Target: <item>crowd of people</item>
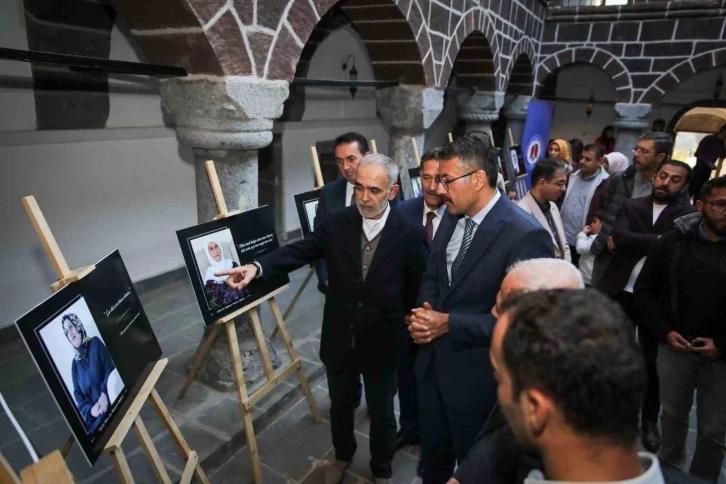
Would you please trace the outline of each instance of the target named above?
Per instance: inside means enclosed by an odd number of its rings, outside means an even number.
[[[391,482],[394,452],[408,445],[422,445],[419,472],[425,484],[576,482],[612,482],[645,483],[718,481],[726,448],[726,296],[726,176],[704,180],[692,202],[688,194],[698,168],[672,159],[673,139],[664,132],[646,132],[634,147],[632,166],[626,156],[612,151],[614,134],[606,129],[598,143],[584,145],[557,139],[531,173],[531,189],[521,197],[497,188],[498,168],[496,151],[487,134],[471,133],[423,155],[421,162],[422,197],[399,202],[399,167],[386,155],[369,153],[367,139],[351,132],[336,139],[335,154],[342,177],[322,188],[315,230],[308,236],[242,266],[222,271],[232,288],[242,288],[254,280],[318,263],[319,289],[326,295],[319,355],[326,368],[331,405],[330,420],[335,459],[325,467],[325,484],[340,484],[355,453],[354,412],[364,393],[370,417],[370,465],[376,484]],[[696,449],[688,474],[682,473],[694,390],[697,404]],[[400,419],[395,421],[394,396],[400,394]],[[717,137],[724,151],[725,127]]]

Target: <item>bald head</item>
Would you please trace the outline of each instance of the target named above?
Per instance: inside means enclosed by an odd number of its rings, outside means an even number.
[[[580,271],[567,261],[553,258],[540,258],[520,261],[510,267],[502,283],[496,299],[496,304],[491,313],[498,317],[501,303],[510,296],[516,293],[522,293],[548,289],[584,289],[584,284]]]

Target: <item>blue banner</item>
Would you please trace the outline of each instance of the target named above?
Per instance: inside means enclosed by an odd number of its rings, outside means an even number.
[[[546,157],[550,130],[554,114],[555,103],[533,99],[529,104],[527,109],[528,113],[521,143],[521,148],[527,172],[529,174],[538,161]],[[529,176],[526,179],[527,189],[531,188],[531,180]]]

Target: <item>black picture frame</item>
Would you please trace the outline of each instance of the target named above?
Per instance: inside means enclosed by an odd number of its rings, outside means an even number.
[[[261,256],[278,248],[279,244],[275,231],[273,214],[270,206],[265,206],[221,219],[212,221],[177,231],[177,235],[191,283],[194,290],[205,325],[209,325],[245,306],[264,297],[275,290],[289,283],[288,275],[276,277],[265,277],[254,281],[243,290],[232,290],[217,276],[206,251],[212,240],[222,247],[222,262],[228,262],[224,268],[247,264]]]
[[[17,328],[63,416],[90,465],[94,464],[123,418],[152,368],[162,355],[162,351],[118,251],[114,252],[96,264],[95,269],[83,278],[61,289],[16,321]],[[108,404],[106,412],[95,418],[88,411],[90,401],[88,390],[92,394],[105,393]],[[80,322],[85,338],[79,350],[75,350],[70,335],[70,321]],[[109,359],[114,368],[109,372]],[[69,370],[72,381],[68,382]]]
[[[519,145],[513,145],[508,148],[508,155],[513,169],[515,173],[513,174],[515,179],[516,178],[527,173],[525,162],[521,149]]]
[[[414,199],[423,195],[422,183],[421,178],[421,171],[419,166],[415,168],[409,168],[408,171],[410,181]]]
[[[320,197],[320,189],[297,194],[295,194],[294,198],[297,212],[303,237],[306,237],[314,230],[315,218]]]

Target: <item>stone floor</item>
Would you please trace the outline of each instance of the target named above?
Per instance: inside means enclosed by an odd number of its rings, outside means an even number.
[[[190,285],[186,279],[140,295],[164,352],[170,360],[157,388],[191,447],[199,453],[204,468],[213,483],[252,483],[250,459],[245,442],[239,407],[235,394],[218,392],[205,385],[195,382],[183,400],[177,400],[176,395],[184,379],[186,365],[195,350],[203,331],[203,325]],[[329,420],[329,402],[323,368],[317,356],[323,299],[311,283],[288,319],[288,328],[294,340],[324,419],[320,425],[314,423],[294,377],[282,384],[256,406],[253,415],[265,483],[293,483],[317,484],[322,482],[321,465],[333,457]],[[0,347],[0,390],[39,453],[44,454],[61,446],[70,433],[24,345],[17,340]],[[178,451],[153,409],[147,403],[141,414],[173,480],[178,480],[184,463]],[[79,483],[112,483],[118,480],[109,457],[103,455],[92,468],[88,464],[76,446],[66,461]],[[364,404],[357,411],[356,427],[358,450],[344,483],[369,483],[372,478],[368,465],[368,417]],[[30,459],[5,415],[0,415],[0,451],[16,470],[30,464]],[[123,445],[137,483],[157,482],[135,435],[131,432]],[[411,446],[397,453],[393,465],[395,483],[407,484],[421,481],[415,476],[420,448]],[[291,274],[291,287],[277,299],[284,310],[308,271],[304,268]],[[265,334],[270,334],[274,323],[266,306],[261,314]],[[695,445],[695,431],[690,430],[688,442],[689,461]],[[272,340],[281,353],[284,349],[279,340]],[[695,429],[695,410],[691,417],[691,428]]]

